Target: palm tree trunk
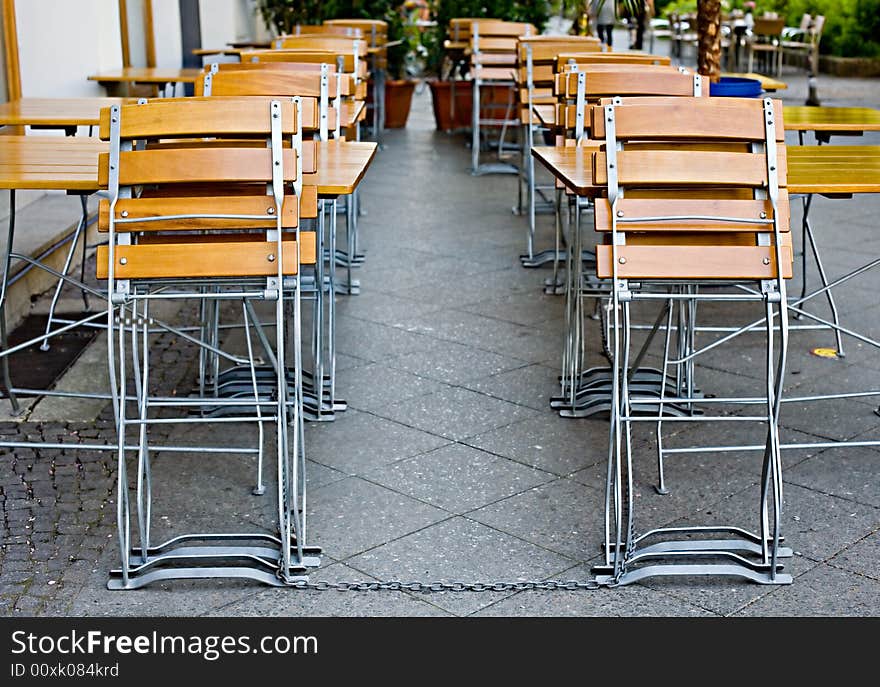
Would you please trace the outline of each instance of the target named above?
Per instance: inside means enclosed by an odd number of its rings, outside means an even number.
[[[707,76],[713,81],[717,81],[720,76],[721,46],[721,32],[720,28],[721,16],[721,0],[698,0],[697,28],[698,32],[698,70],[701,75]]]

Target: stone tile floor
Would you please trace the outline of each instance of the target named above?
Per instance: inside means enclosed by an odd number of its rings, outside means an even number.
[[[358,297],[339,297],[339,388],[351,407],[333,423],[307,425],[310,538],[327,553],[313,580],[466,580],[587,579],[599,545],[607,424],[600,420],[563,420],[550,410],[562,328],[562,300],[540,294],[546,270],[523,270],[516,259],[524,244],[524,220],[510,215],[516,189],[512,177],[470,177],[463,139],[434,131],[428,92],[416,96],[407,130],[390,131],[364,186],[362,228],[368,259],[359,271],[363,292]],[[0,613],[23,615],[716,615],[876,615],[880,609],[880,451],[872,448],[788,451],[784,520],[795,583],[771,589],[733,580],[656,580],[622,589],[595,592],[445,593],[296,591],[236,582],[176,582],[127,593],[105,591],[106,573],[116,562],[114,461],[110,454],[72,449],[7,451],[0,462]],[[640,459],[635,483],[640,526],[733,519],[750,526],[757,499],[758,466],[754,454],[687,455],[668,461],[669,496],[657,496],[650,431],[636,436]],[[231,457],[159,456],[154,465],[156,538],[182,531],[260,526],[272,516],[272,498],[251,496],[254,463]],[[816,359],[808,350],[833,343],[827,332],[794,333],[790,346],[789,393],[878,385],[880,353],[853,341],[844,360]],[[880,200],[870,196],[847,200],[816,200],[815,225],[831,272],[854,267],[880,247],[876,226]],[[787,441],[880,436],[877,398],[860,402],[787,405],[782,420]],[[742,392],[757,387],[762,352],[758,341],[746,341],[706,358],[698,372],[707,392]],[[81,443],[113,436],[108,410],[93,422],[2,423],[0,434]],[[868,275],[838,293],[847,320],[876,336],[880,327],[876,275]],[[821,78],[820,93],[826,104],[880,104],[880,81]],[[170,340],[156,341],[165,389],[192,379],[193,349]],[[673,426],[668,440],[679,444],[750,440],[746,432],[729,425]],[[785,102],[802,103],[806,83],[792,72]],[[234,439],[238,431],[226,425],[212,435],[221,442]],[[550,241],[550,218],[540,216],[540,242]],[[880,144],[879,135],[839,141]],[[743,307],[734,317],[746,321],[754,314]],[[172,439],[192,434],[170,429]]]

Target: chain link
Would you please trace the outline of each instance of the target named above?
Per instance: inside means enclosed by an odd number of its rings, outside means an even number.
[[[489,582],[464,582],[460,581],[450,582],[421,582],[417,581],[405,582],[395,580],[379,582],[371,581],[343,581],[337,582],[296,580],[289,583],[290,588],[317,591],[346,591],[361,592],[384,591],[408,591],[418,593],[463,592],[514,592],[540,590],[545,591],[562,591],[597,590],[602,586],[595,580],[580,581],[576,580],[556,580],[507,582],[503,581]]]

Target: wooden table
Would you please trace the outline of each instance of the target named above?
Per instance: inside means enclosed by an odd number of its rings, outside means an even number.
[[[192,68],[173,69],[163,68],[145,68],[127,67],[119,70],[107,72],[100,74],[90,75],[87,79],[96,81],[109,88],[127,88],[132,84],[138,83],[155,85],[164,88],[168,86],[180,83],[189,84],[195,84],[203,74],[202,69]]]
[[[317,172],[313,175],[306,175],[305,184],[317,184],[319,195],[330,197],[352,194],[358,187],[374,157],[378,146],[373,142],[356,142],[331,140],[317,143]]]
[[[786,90],[788,88],[786,83],[762,74],[754,73],[723,73],[719,76],[727,77],[753,79],[761,82],[762,88],[766,91]]]
[[[825,146],[791,146],[787,147],[788,159],[788,188],[790,193],[816,194],[831,197],[845,197],[858,193],[880,193],[880,146]]]
[[[61,190],[83,192],[94,192],[98,190],[98,153],[108,152],[108,144],[96,138],[85,137],[37,136],[0,136],[0,188],[14,190],[20,189],[39,190]]]
[[[100,110],[111,106],[137,103],[136,99],[97,97],[90,98],[24,98],[0,104],[0,125],[13,126],[29,126],[43,128],[64,129],[70,132],[79,126],[95,126],[99,124]]]

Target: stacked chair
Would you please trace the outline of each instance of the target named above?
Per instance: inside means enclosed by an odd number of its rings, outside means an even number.
[[[557,54],[565,52],[601,52],[602,43],[593,37],[571,37],[535,36],[519,38],[518,45],[517,83],[523,146],[523,152],[517,192],[516,214],[523,215],[523,183],[527,186],[528,219],[527,252],[520,258],[524,267],[536,267],[556,258],[555,251],[546,251],[536,255],[534,247],[535,223],[539,194],[541,198],[540,208],[552,211],[555,207],[554,199],[544,195],[547,190],[552,192],[555,187],[537,187],[535,181],[535,166],[531,151],[536,133],[542,135],[544,131],[534,112],[534,106],[546,104],[556,105],[556,98],[553,89]]]
[[[473,100],[472,109],[472,175],[480,175],[490,173],[519,173],[518,166],[502,160],[505,153],[505,137],[508,129],[518,129],[521,120],[516,110],[516,91],[517,39],[538,34],[536,28],[532,24],[495,20],[481,20],[470,23],[470,50]],[[497,144],[498,150],[498,162],[480,164],[480,154],[483,143],[483,131],[485,127],[500,128]],[[481,92],[487,88],[493,95],[489,103],[482,105]],[[506,90],[509,94],[506,104],[497,102],[497,92]],[[501,116],[493,116],[492,112],[502,111]]]
[[[565,243],[567,260],[564,286],[566,297],[566,337],[564,342],[559,396],[551,398],[551,407],[559,411],[563,417],[582,417],[609,413],[611,409],[611,370],[606,366],[586,367],[587,348],[584,325],[586,299],[596,299],[596,315],[605,314],[600,301],[607,296],[609,285],[600,280],[592,279],[584,272],[584,260],[592,262],[596,256],[584,250],[581,223],[582,213],[590,208],[592,197],[571,195],[569,199],[570,223],[562,222],[560,190],[557,217],[557,247]],[[556,116],[557,129],[563,145],[593,148],[601,143],[592,135],[589,117],[589,106],[604,97],[632,97],[661,96],[690,98],[708,96],[708,83],[698,75],[680,68],[642,64],[594,64],[581,67],[574,65],[557,75],[556,90],[559,100]],[[634,381],[643,392],[659,394],[663,377],[659,370],[637,366]],[[671,404],[665,410],[670,413],[678,411],[677,405]],[[604,344],[606,356],[611,357],[605,339]]]
[[[318,134],[319,140],[328,141],[331,120],[338,126],[340,93],[350,91],[352,80],[349,75],[330,73],[328,64],[318,65],[321,70],[308,69],[302,72],[289,63],[270,63],[274,68],[258,68],[260,63],[233,64],[207,73],[201,85],[201,93],[206,96],[282,98],[298,94],[309,115],[303,129]],[[308,419],[323,421],[332,420],[336,411],[347,409],[345,403],[335,398],[335,353],[334,330],[335,306],[333,297],[325,298],[325,288],[331,295],[335,288],[335,260],[325,269],[324,259],[317,261],[310,293],[314,298],[312,322],[312,370],[304,373],[304,411]],[[319,204],[314,186],[306,186],[311,212],[306,216],[310,220],[318,218],[318,226],[309,234],[315,237],[317,255],[324,255],[326,234],[331,256],[335,251],[335,213],[331,215],[329,233],[325,226],[327,214]],[[224,372],[223,377],[231,383],[219,386],[230,394],[242,394],[243,370],[234,368]],[[314,142],[305,148],[314,160]],[[304,175],[306,179],[314,170],[312,164]],[[331,92],[335,94],[333,108],[328,97]]]
[[[744,99],[636,99],[631,101],[614,99],[590,108],[591,132],[601,148],[591,155],[593,181],[597,190],[594,226],[600,237],[596,250],[596,275],[611,282],[611,320],[613,387],[605,511],[604,562],[595,569],[599,584],[624,585],[655,576],[700,575],[736,576],[764,584],[791,583],[791,575],[784,572],[780,561],[792,552],[781,545],[782,473],[778,425],[788,337],[786,282],[792,271],[782,107],[780,101]],[[753,423],[766,428],[755,532],[739,525],[647,527],[638,535],[635,507],[633,422],[661,422],[664,404],[693,402],[680,388],[672,397],[642,397],[630,386],[632,329],[631,304],[640,301],[660,305],[659,322],[666,318],[666,346],[663,371],[690,363],[711,345],[671,360],[669,346],[674,302],[713,302],[720,308],[730,303],[753,302],[762,308],[766,350],[760,394],[751,398],[711,398],[716,404],[744,404],[756,411],[733,419]],[[687,421],[730,421],[731,417],[687,417]],[[656,408],[652,414],[636,414],[638,405]]]
[[[274,585],[291,583],[320,562],[319,550],[306,546],[301,334],[301,277],[304,265],[316,264],[315,235],[300,231],[304,152],[299,99],[206,99],[164,100],[108,109],[102,113],[101,137],[110,141],[110,153],[99,160],[99,178],[110,194],[99,210],[100,228],[108,233],[108,245],[98,248],[98,278],[108,281],[108,356],[118,440],[118,527],[122,566],[111,578],[110,588],[132,589],[164,578],[243,577]],[[268,533],[191,533],[157,545],[151,541],[151,458],[158,452],[262,455],[263,446],[162,446],[151,441],[150,426],[172,423],[212,425],[219,422],[253,423],[259,427],[258,444],[264,440],[262,425],[274,425],[277,481],[277,520]],[[238,398],[226,402],[236,413],[219,418],[205,412],[225,403],[213,396],[156,397],[152,391],[149,334],[151,304],[158,300],[240,302],[252,393],[247,403]],[[272,367],[272,396],[267,400],[260,392],[251,333],[256,330]],[[259,301],[272,303],[272,335],[267,335],[252,306]],[[127,453],[137,453],[135,516],[130,505]],[[132,544],[132,517],[136,520],[139,547]]]
[[[600,52],[601,45],[596,45],[591,42],[577,46],[577,52],[565,51],[556,51],[552,58],[552,66],[549,71],[546,64],[541,64],[536,67],[536,73],[540,86],[545,87],[548,71],[552,73],[550,87],[552,99],[546,99],[551,102],[564,104],[565,97],[557,92],[556,83],[560,74],[570,71],[586,71],[593,65],[613,64],[618,65],[669,65],[670,61],[668,57],[635,53]],[[558,276],[559,265],[564,256],[560,249],[561,224],[559,215],[560,205],[558,196],[553,208],[556,215],[556,244],[554,248],[536,251],[534,246],[535,216],[537,206],[535,202],[537,191],[533,190],[534,183],[529,181],[529,222],[527,237],[526,252],[520,257],[524,267],[539,267],[552,261],[554,268],[554,275],[547,285],[547,293],[559,293],[561,288]],[[566,126],[566,121],[557,119],[551,132],[558,144],[573,134],[574,125]],[[536,97],[540,100],[546,98],[546,90],[539,91]],[[534,144],[534,135],[530,133],[529,151]],[[562,187],[558,182],[555,186],[558,195],[562,193]],[[520,42],[527,44],[531,39],[524,39]],[[566,42],[574,39],[554,39]],[[533,178],[533,171],[528,172]],[[522,47],[520,58],[522,62]]]
[[[377,141],[381,141],[385,118],[385,84],[387,75],[388,57],[388,24],[383,20],[361,19],[336,19],[324,21],[324,26],[354,31],[358,31],[368,47],[372,89],[372,106],[373,136]]]
[[[295,70],[308,70],[311,66],[318,69],[321,64],[335,65],[336,74],[349,77],[337,82],[341,85],[336,96],[335,106],[339,114],[346,103],[353,105],[363,102],[366,97],[366,64],[364,42],[360,40],[341,42],[334,39],[330,47],[294,48],[254,51],[242,53],[242,64],[286,64]],[[364,261],[365,256],[359,249],[358,221],[359,215],[359,196],[356,192],[344,200],[344,209],[346,216],[346,248],[335,248],[336,262],[347,271],[347,281],[336,281],[336,287],[341,292],[351,295],[358,293],[358,286],[352,275],[352,270]],[[340,138],[359,140],[359,128],[356,122],[351,128],[341,129],[337,126],[335,137]],[[358,114],[359,122],[365,114]]]

